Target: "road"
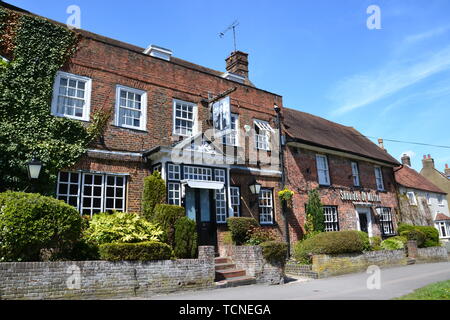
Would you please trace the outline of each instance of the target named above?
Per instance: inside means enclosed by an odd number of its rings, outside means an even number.
[[[390,299],[404,295],[429,284],[450,279],[450,262],[444,263],[420,264],[400,267],[381,269],[380,276],[380,289],[367,289],[367,281],[371,274],[364,273],[352,274],[330,278],[315,280],[289,282],[283,285],[272,286],[266,285],[254,285],[222,289],[214,289],[151,297],[152,300],[383,300]]]

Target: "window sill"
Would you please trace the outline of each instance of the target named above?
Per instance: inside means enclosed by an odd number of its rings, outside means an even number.
[[[143,133],[148,133],[148,131],[143,129],[135,128],[130,127],[120,126],[116,124],[111,125],[116,128],[129,130],[138,132]]]
[[[73,120],[80,121],[88,123],[90,122],[90,119],[74,117],[65,115],[58,114],[52,113],[52,117],[53,116],[60,118],[63,118]]]

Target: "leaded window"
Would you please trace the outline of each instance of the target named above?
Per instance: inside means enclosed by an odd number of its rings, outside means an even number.
[[[274,210],[273,205],[273,193],[271,189],[266,189],[262,188],[259,195],[259,212],[260,224],[272,224],[274,220],[273,217]]]
[[[325,206],[323,207],[324,215],[325,231],[328,232],[335,231],[339,231],[339,229],[338,208],[335,206]]]

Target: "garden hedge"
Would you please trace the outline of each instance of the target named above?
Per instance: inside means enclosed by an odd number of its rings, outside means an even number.
[[[132,243],[117,243],[103,244],[99,246],[100,259],[108,261],[141,261],[164,260],[169,260],[172,256],[172,250],[168,244],[155,241],[148,241],[150,242]]]
[[[286,243],[277,241],[268,241],[260,244],[264,258],[268,261],[274,264],[283,265],[285,264],[287,257],[288,250],[287,245]]]
[[[334,232],[330,232],[320,233],[308,239],[297,242],[294,247],[294,258],[301,263],[311,263],[311,255],[318,254],[331,254],[354,253],[360,253],[364,251],[365,244],[361,236],[358,231],[338,231]]]
[[[406,231],[417,230],[425,234],[425,239],[421,247],[424,248],[431,247],[440,246],[439,236],[439,232],[435,227],[429,226],[416,226],[405,224],[400,224],[398,228],[398,232],[400,235],[404,232]]]
[[[41,261],[40,255],[42,250],[47,250],[56,255],[60,255],[64,252],[69,252],[77,241],[81,238],[82,226],[82,218],[76,209],[62,201],[49,197],[42,196],[38,194],[30,194],[18,192],[5,192],[0,195],[0,261]]]
[[[156,223],[163,229],[164,233],[161,237],[161,241],[168,244],[173,248],[175,245],[175,225],[178,220],[186,216],[185,208],[175,205],[163,204],[159,204],[155,206],[154,215],[152,222]]]
[[[196,257],[197,252],[197,227],[196,222],[192,220],[187,217],[181,217],[175,224],[175,242],[174,253],[177,258],[187,259]]]
[[[242,245],[246,243],[246,242],[250,240],[251,232],[252,228],[258,227],[258,223],[255,218],[243,217],[232,217],[227,219],[227,224],[230,231],[233,242],[237,245]]]

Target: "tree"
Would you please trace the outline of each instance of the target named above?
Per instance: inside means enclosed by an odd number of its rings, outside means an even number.
[[[166,194],[166,184],[159,171],[154,171],[152,175],[149,176],[144,179],[144,187],[142,201],[142,214],[149,220],[153,220],[155,206],[164,202]]]
[[[305,230],[307,234],[318,232],[322,232],[325,231],[325,222],[323,208],[320,198],[320,194],[316,188],[308,193],[308,201],[306,207],[306,212],[307,216],[305,226]]]

